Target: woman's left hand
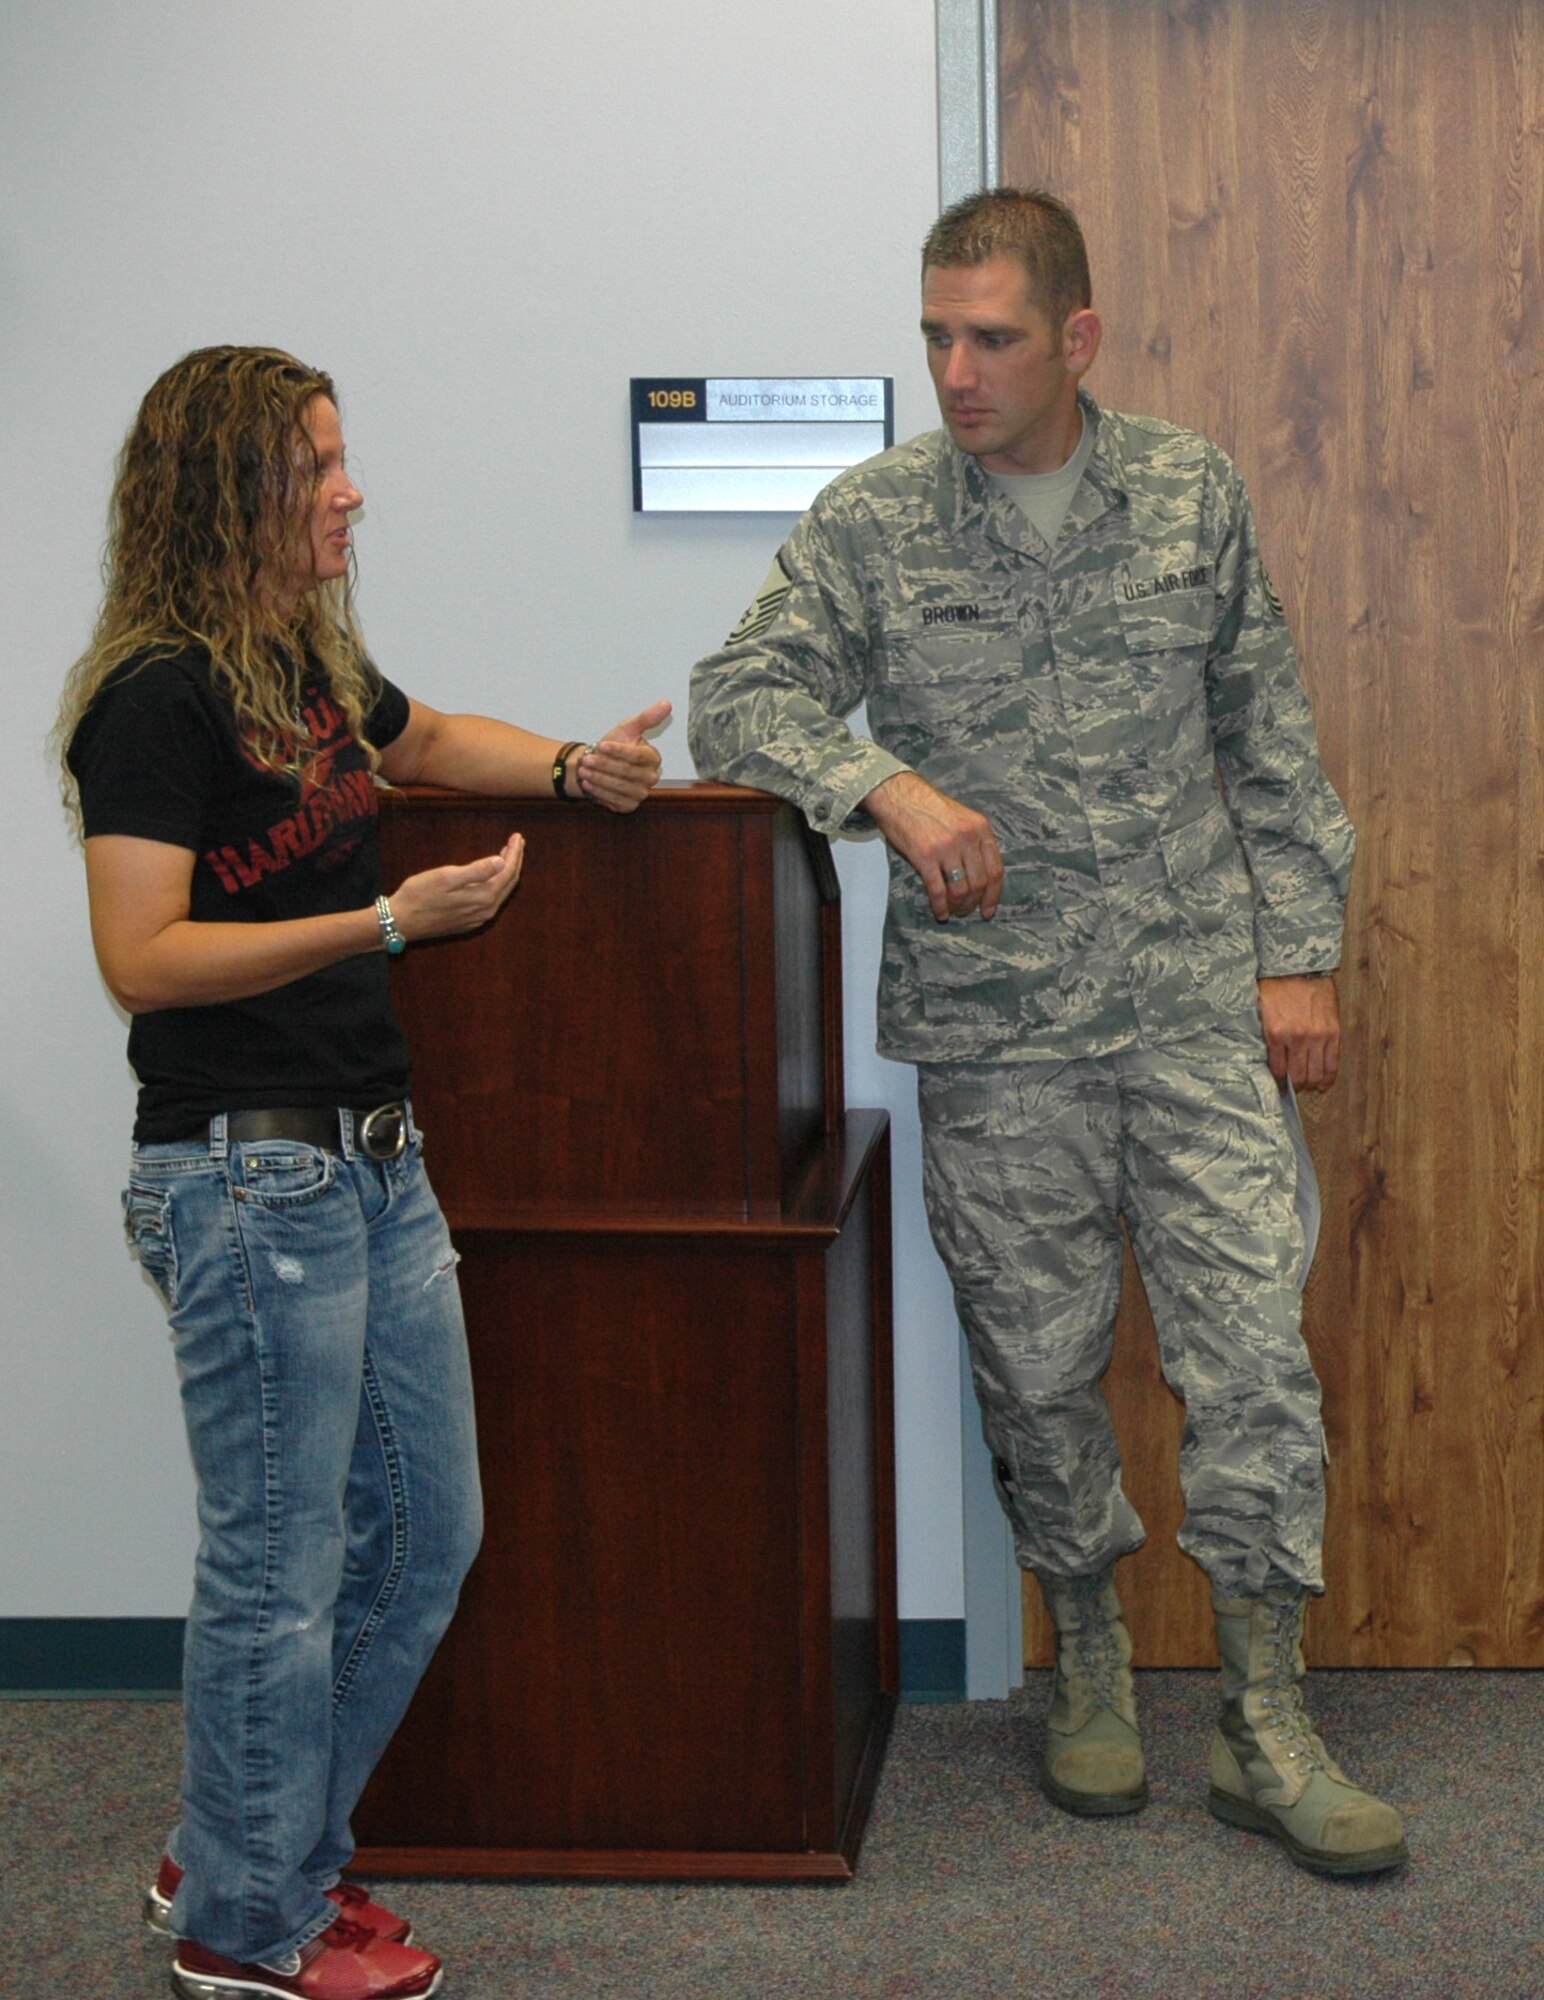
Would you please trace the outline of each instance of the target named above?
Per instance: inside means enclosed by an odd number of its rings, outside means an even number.
[[[663,725],[671,713],[671,703],[661,700],[616,726],[584,755],[577,765],[577,779],[584,796],[616,813],[634,811],[660,779],[661,756],[646,739],[646,733]]]

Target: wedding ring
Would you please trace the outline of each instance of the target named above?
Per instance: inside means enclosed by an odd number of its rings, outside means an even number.
[[[951,883],[957,883],[965,880],[967,871],[961,867],[947,871],[944,878]]]

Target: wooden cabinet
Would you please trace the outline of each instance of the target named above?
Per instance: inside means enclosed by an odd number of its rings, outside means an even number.
[[[788,808],[759,794],[697,784],[665,788],[628,819],[564,805],[417,794],[390,801],[382,824],[388,877],[496,850],[513,826],[529,840],[528,871],[511,909],[478,938],[409,951],[395,972],[430,1168],[459,1250],[478,1401],[488,1528],[456,1620],[356,1815],[360,1868],[383,1872],[800,1878],[851,1874],[896,1696],[888,1130],[882,1113],[845,1111],[841,1090],[839,913],[829,852]]]

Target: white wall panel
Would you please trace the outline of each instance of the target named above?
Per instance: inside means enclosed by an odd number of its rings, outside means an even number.
[[[11,0],[0,19],[0,185],[5,186],[0,624],[10,725],[0,745],[6,924],[0,960],[0,1359],[8,1426],[0,1467],[0,1616],[171,1616],[184,1608],[192,1547],[190,1491],[164,1326],[120,1242],[116,1207],[133,1101],[122,1027],[90,960],[79,857],[69,845],[41,752],[63,670],[88,635],[112,458],[143,389],[180,352],[220,339],[278,343],[334,372],[366,512],[358,536],[363,620],[385,669],[431,702],[511,715],[561,735],[591,734],[658,693],[684,703],[689,662],[719,641],[759,585],[786,525],[768,517],[637,518],[630,512],[628,385],[631,375],[894,375],[898,437],[929,427],[933,410],[916,330],[916,251],[937,195],[932,0],[782,0],[775,10],[687,0],[539,8],[476,0],[445,8],[394,0],[112,7],[99,0]],[[961,1611],[958,1408],[953,1321],[942,1277],[922,1239],[910,1075],[870,1054],[883,859],[873,845],[844,848],[851,1101],[890,1104],[898,1121],[902,1615],[951,1618]],[[690,775],[681,724],[664,741],[669,774]]]

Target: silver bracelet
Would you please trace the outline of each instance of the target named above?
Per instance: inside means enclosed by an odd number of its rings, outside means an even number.
[[[376,898],[374,907],[380,928],[383,946],[386,952],[393,956],[400,956],[406,949],[407,941],[397,925],[388,897],[383,894]]]

